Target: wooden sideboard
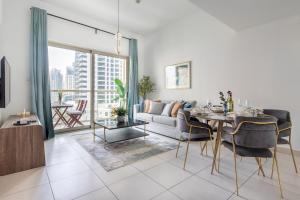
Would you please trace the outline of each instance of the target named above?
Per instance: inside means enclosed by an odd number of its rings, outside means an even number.
[[[37,121],[24,126],[18,126],[12,125],[21,118],[17,116],[10,116],[3,124],[0,129],[0,176],[27,170],[34,168],[40,167],[45,165],[44,141],[43,128],[39,120],[36,115],[31,115],[28,119]]]

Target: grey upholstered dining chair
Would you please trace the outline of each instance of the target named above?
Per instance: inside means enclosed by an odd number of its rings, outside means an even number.
[[[213,149],[213,139],[212,134],[213,136],[213,131],[211,127],[207,124],[198,121],[192,120],[191,121],[190,113],[189,111],[185,111],[181,109],[178,111],[177,118],[177,128],[180,132],[181,133],[178,145],[177,147],[176,158],[178,157],[178,153],[180,146],[181,142],[186,141],[187,141],[187,145],[185,155],[184,165],[183,168],[185,169],[187,158],[189,147],[191,141],[198,141],[200,142],[201,154],[206,146],[207,148],[207,142],[211,140],[212,146],[212,151]],[[201,142],[205,141],[205,143],[203,147],[201,147]]]
[[[278,145],[289,145],[296,173],[298,173],[296,162],[291,142],[291,134],[292,124],[290,114],[288,111],[282,110],[268,109],[264,109],[264,114],[270,115],[276,117],[277,119],[277,124],[279,129],[279,133],[278,142],[277,140]],[[271,178],[273,175],[274,161],[273,159],[272,171]]]
[[[263,115],[258,117],[244,117],[240,116],[236,117],[236,128],[230,127],[224,127],[222,134],[222,144],[227,148],[233,152],[234,162],[234,168],[236,184],[236,191],[238,196],[239,194],[238,179],[236,157],[238,155],[242,157],[253,157],[256,161],[261,172],[265,176],[260,160],[260,158],[274,158],[276,165],[281,197],[283,198],[277,159],[276,153],[277,149],[277,141],[279,133],[277,124],[277,120],[275,117],[267,115]],[[269,149],[274,149],[273,152]]]

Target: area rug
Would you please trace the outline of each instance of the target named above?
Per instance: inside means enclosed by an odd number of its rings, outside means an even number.
[[[175,141],[173,142],[166,141],[162,138],[154,135],[150,135],[145,138],[140,138],[109,144],[104,144],[101,139],[97,139],[95,143],[93,140],[93,136],[90,132],[89,134],[74,135],[75,141],[81,145],[87,152],[96,159],[106,171],[110,171],[133,163],[150,157],[156,155],[175,149],[177,147],[177,143]]]

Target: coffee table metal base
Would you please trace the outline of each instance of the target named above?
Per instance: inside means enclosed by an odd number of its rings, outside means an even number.
[[[133,128],[122,128],[118,129],[110,130],[104,129],[104,132],[99,135],[95,133],[94,137],[95,136],[100,138],[106,143],[114,143],[129,140],[147,136],[150,135],[146,133]]]

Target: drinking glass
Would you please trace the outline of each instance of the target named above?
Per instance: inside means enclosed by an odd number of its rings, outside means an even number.
[[[207,99],[207,107],[210,111],[211,110],[212,104],[211,100],[209,99]]]

